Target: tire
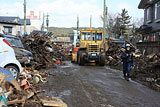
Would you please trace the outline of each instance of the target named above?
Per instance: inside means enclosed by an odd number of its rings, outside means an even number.
[[[77,60],[74,62],[77,64],[79,64],[79,54],[77,54]]]
[[[78,59],[78,64],[82,66],[85,65],[85,62],[83,57],[81,53],[83,52],[80,52]]]
[[[19,75],[19,71],[17,67],[10,65],[8,66],[5,67],[5,68],[12,73],[13,77],[16,79],[18,79]]]
[[[74,62],[72,57],[74,56],[71,56],[71,63],[75,63]]]
[[[99,64],[100,66],[104,66],[105,64],[105,58],[102,56],[100,56]]]
[[[71,60],[71,63],[75,63],[75,61]]]
[[[74,63],[73,59],[71,59],[71,63]]]

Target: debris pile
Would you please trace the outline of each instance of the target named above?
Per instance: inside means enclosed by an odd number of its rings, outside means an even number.
[[[110,66],[112,68],[122,70],[122,65],[121,67],[122,63],[121,58],[121,53],[123,52],[124,48],[123,48],[119,45],[115,43],[112,43],[110,40],[109,42],[109,48],[107,52],[106,53],[106,65]]]
[[[62,44],[52,43],[49,38],[37,37],[30,37],[28,38],[23,38],[23,40],[22,40],[24,45],[26,49],[32,52],[33,56],[33,61],[32,59],[31,64],[34,69],[39,69],[37,70],[44,68],[53,67],[51,68],[55,67],[55,63],[58,64],[62,64],[61,61],[63,61],[65,57],[64,51],[62,50],[64,50],[61,45]]]
[[[135,63],[133,68],[132,77],[133,79],[141,81],[143,84],[148,86],[156,90],[160,91],[160,54],[150,54],[152,55],[142,56],[138,58],[135,58]]]
[[[51,97],[42,96],[41,91],[39,91],[40,87],[46,83],[47,81],[46,82],[47,77],[51,76],[55,76],[49,71],[45,71],[41,72],[39,71],[40,69],[53,68],[57,66],[58,65],[63,64],[62,61],[65,60],[65,57],[70,55],[68,50],[61,45],[63,44],[52,42],[50,40],[49,34],[50,35],[52,34],[50,33],[37,31],[28,36],[26,36],[22,38],[22,42],[24,45],[25,49],[26,49],[32,52],[33,56],[32,56],[30,64],[31,66],[28,67],[24,66],[23,71],[19,76],[18,81],[18,82],[13,78],[12,74],[9,71],[3,72],[1,71],[4,71],[0,69],[0,98],[4,99],[0,101],[0,106],[4,106],[8,105],[8,107],[43,107],[47,106],[58,107],[67,107],[67,105],[57,98]],[[7,75],[5,72],[9,72]],[[45,93],[45,90],[43,90],[43,93]],[[71,47],[67,48],[70,49],[70,48]],[[9,80],[11,81],[6,81]]]
[[[28,69],[30,68],[24,68],[23,72],[21,73],[18,81],[21,84],[16,87],[21,87],[21,90],[19,90],[15,89],[13,84],[17,83],[17,81],[11,82],[7,82],[5,79],[5,78],[1,81],[0,82],[0,89],[2,89],[1,93],[0,91],[0,97],[2,92],[3,93],[4,93],[3,97],[4,99],[0,101],[0,106],[5,105],[5,106],[8,105],[8,107],[43,107],[47,106],[58,107],[67,107],[67,106],[64,102],[57,98],[52,97],[44,96],[40,93],[39,88],[40,85],[44,85],[47,81],[46,82],[46,77],[50,76],[50,72],[41,72],[36,70],[32,71]],[[8,75],[7,79],[8,81],[10,77]],[[7,83],[7,85],[1,84],[2,83]],[[1,88],[2,86],[3,88],[3,89]]]
[[[159,90],[160,92],[160,54],[153,54],[145,56],[143,55],[138,51],[136,52],[135,50],[134,55],[134,66],[132,68],[132,76],[131,74],[132,79],[141,81],[143,84],[148,86],[156,90]],[[114,69],[123,70],[122,62],[121,57],[121,55],[124,50],[120,45],[110,42],[109,43],[109,49],[106,53],[106,65],[107,65]]]

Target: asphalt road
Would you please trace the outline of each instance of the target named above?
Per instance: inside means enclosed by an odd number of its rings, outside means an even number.
[[[153,90],[136,82],[131,80],[129,82],[123,79],[121,71],[114,70],[107,67],[93,66],[79,66],[75,64],[72,64],[68,61],[65,66],[62,66],[57,70],[50,69],[55,76],[48,78],[48,83],[41,88],[41,90],[45,89],[46,91],[45,95],[57,97],[61,98],[68,106],[69,107],[160,107],[160,93]]]

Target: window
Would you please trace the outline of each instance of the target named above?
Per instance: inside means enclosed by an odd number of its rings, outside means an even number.
[[[4,26],[4,32],[7,34],[12,34],[12,27]]]
[[[97,33],[96,40],[102,40],[102,33]]]
[[[102,33],[96,33],[86,32],[82,32],[82,40],[94,41],[97,40],[97,41],[102,40]]]
[[[95,40],[95,33],[92,34],[90,33],[83,32],[82,35],[82,40]]]
[[[157,2],[155,5],[155,17],[156,21],[158,19],[160,19],[160,2]]]
[[[155,39],[157,41],[159,41],[159,33],[158,32],[154,35],[156,36]]]
[[[146,18],[147,22],[151,22],[151,7],[150,7],[146,9]]]

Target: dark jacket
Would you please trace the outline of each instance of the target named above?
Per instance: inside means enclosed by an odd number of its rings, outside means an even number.
[[[129,51],[125,50],[122,54],[121,56],[123,63],[133,63],[133,55],[132,51]],[[128,56],[125,55],[128,54]]]

